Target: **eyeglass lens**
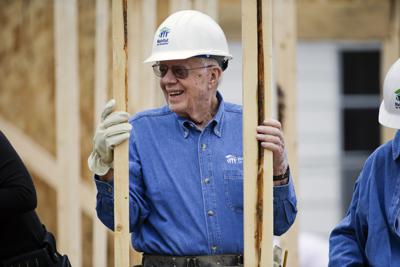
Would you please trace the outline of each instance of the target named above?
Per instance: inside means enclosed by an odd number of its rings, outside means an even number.
[[[156,64],[152,66],[154,71],[155,75],[161,78],[163,78],[167,73],[170,67],[174,76],[179,79],[186,79],[188,76],[189,70],[193,70],[197,69],[213,67],[214,65],[203,66],[201,67],[196,68],[188,69],[183,66],[176,65],[169,67],[168,65],[160,64]]]
[[[156,64],[158,65],[153,65],[153,70],[156,76],[163,78],[167,73],[169,69],[170,68],[174,76],[179,79],[183,79],[187,78],[188,74],[188,69],[182,66],[173,66],[169,67],[169,66],[161,64],[160,65]]]

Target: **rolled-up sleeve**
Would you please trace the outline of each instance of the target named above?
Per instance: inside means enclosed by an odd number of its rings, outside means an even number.
[[[149,207],[145,197],[145,187],[142,174],[140,161],[133,136],[131,133],[129,152],[129,208],[130,228],[130,232],[148,216],[149,212]],[[97,188],[96,209],[98,218],[110,229],[114,231],[114,188],[112,182],[108,182],[100,181],[96,175],[94,180]]]
[[[290,175],[288,184],[280,186],[274,186],[273,190],[274,200],[273,202],[274,206],[274,235],[280,236],[286,232],[294,222],[297,212],[297,201],[294,188],[293,181],[292,177]]]

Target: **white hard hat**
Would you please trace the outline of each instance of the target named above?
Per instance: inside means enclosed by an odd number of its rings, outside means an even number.
[[[380,107],[379,114],[379,122],[383,125],[391,128],[400,129],[400,58],[391,66],[385,78],[384,83],[384,91],[383,100]]]
[[[229,52],[226,38],[224,33],[218,24],[210,17],[198,11],[190,10],[184,10],[172,14],[160,25],[156,32],[154,37],[151,55],[144,61],[145,63],[169,60],[185,59],[196,56],[215,56],[223,58],[226,62],[233,57]]]

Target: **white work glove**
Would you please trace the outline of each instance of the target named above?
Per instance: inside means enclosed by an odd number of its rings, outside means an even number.
[[[101,121],[96,130],[93,140],[93,150],[88,159],[88,165],[90,170],[94,173],[100,176],[105,175],[113,166],[113,151],[115,146],[121,143],[129,138],[132,127],[128,121],[129,115],[127,112],[120,111],[114,112],[115,106],[115,100],[111,99],[106,105],[101,116]]]

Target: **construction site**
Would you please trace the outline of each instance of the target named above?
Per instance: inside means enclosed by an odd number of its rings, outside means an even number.
[[[368,156],[382,144],[393,138],[395,130],[383,127],[377,122],[382,96],[383,80],[389,68],[400,56],[400,0],[269,0],[268,13],[263,15],[271,28],[263,38],[271,44],[271,60],[264,70],[272,75],[266,83],[271,85],[271,116],[279,120],[282,124],[289,164],[297,199],[297,217],[289,231],[279,237],[269,237],[287,252],[286,267],[320,267],[328,265],[329,234],[346,214],[351,201],[355,182]],[[117,265],[116,257],[122,257],[115,251],[114,234],[98,218],[96,212],[96,187],[93,174],[88,167],[88,157],[92,151],[94,133],[106,102],[114,97],[115,75],[113,68],[114,35],[113,0],[0,0],[0,131],[5,134],[25,164],[33,179],[37,194],[37,213],[45,227],[56,236],[58,250],[69,257],[72,267],[108,267]],[[166,105],[164,96],[150,63],[142,63],[151,54],[154,35],[159,25],[169,16],[179,10],[198,10],[213,18],[221,27],[226,36],[232,58],[217,89],[226,101],[244,106],[244,123],[255,117],[246,112],[246,107],[252,107],[248,89],[257,78],[249,78],[257,60],[251,34],[258,32],[250,18],[256,0],[127,0],[126,49],[127,112],[133,115],[141,111]],[[129,262],[129,266],[140,265],[142,256],[129,245]],[[244,233],[250,227],[246,216],[250,209],[244,202]],[[253,192],[245,186],[244,198]],[[263,202],[272,204],[272,193]],[[245,249],[244,256],[250,258],[252,254]]]

